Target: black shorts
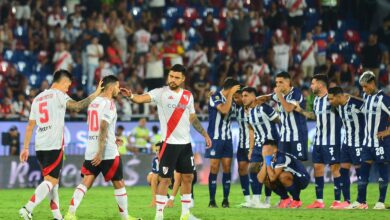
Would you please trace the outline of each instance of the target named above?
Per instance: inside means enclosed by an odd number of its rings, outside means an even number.
[[[172,144],[167,144],[163,153],[161,150],[162,155],[160,155],[159,172],[159,176],[163,178],[169,178],[173,176],[174,170],[180,173],[185,174],[190,174],[194,172],[195,168],[194,163],[194,159],[191,144],[187,144],[182,145]]]
[[[101,172],[103,174],[105,181],[119,181],[123,179],[123,170],[122,161],[120,156],[118,156],[114,159],[108,160],[102,160],[100,164],[98,166],[94,166],[91,164],[91,160],[85,160],[82,167],[81,172],[81,176],[84,177],[84,175],[94,175],[96,178],[100,173]]]
[[[42,175],[45,176],[50,176],[57,179],[59,178],[60,172],[62,168],[63,162],[63,151],[64,150],[60,149],[59,150],[41,151],[36,151],[36,156],[41,167]]]

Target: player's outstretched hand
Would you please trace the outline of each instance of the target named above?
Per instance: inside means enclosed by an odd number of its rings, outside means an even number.
[[[131,97],[132,93],[132,91],[128,89],[124,88],[120,88],[120,91],[123,96],[127,97]]]
[[[23,149],[20,155],[20,161],[23,163],[27,161],[29,156],[29,150],[27,149]]]
[[[118,147],[122,145],[123,144],[123,140],[121,138],[117,137],[116,138],[115,142]]]
[[[390,135],[389,132],[388,127],[386,130],[378,132],[377,134],[377,138],[381,140],[382,140],[386,137]]]
[[[100,81],[97,88],[96,89],[95,93],[98,95],[101,93],[104,88],[105,87],[102,87],[103,80],[100,80]]]
[[[92,159],[91,163],[93,166],[97,166],[101,163],[102,159],[102,153],[97,153],[95,157]]]
[[[169,208],[173,208],[174,206],[174,201],[170,199],[167,201],[166,207]]]
[[[206,145],[206,149],[213,147],[212,146],[212,141],[208,134],[206,134],[205,139]]]

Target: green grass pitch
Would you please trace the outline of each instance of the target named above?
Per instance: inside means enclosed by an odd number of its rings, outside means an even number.
[[[362,219],[367,220],[381,219],[380,220],[390,219],[390,211],[386,210],[382,211],[372,210],[373,206],[377,200],[378,196],[378,184],[369,184],[368,194],[369,210],[331,210],[327,208],[323,210],[310,210],[302,208],[296,210],[271,208],[262,210],[258,209],[238,208],[237,205],[244,201],[239,184],[232,185],[230,197],[231,208],[223,208],[211,209],[207,207],[208,203],[208,186],[195,186],[195,208],[192,209],[192,213],[199,218],[204,220],[225,219],[230,219],[235,220],[239,219],[254,220],[280,219],[284,220],[299,219],[308,219],[315,220],[319,219],[330,220]],[[118,209],[113,194],[113,188],[109,187],[97,187],[88,191],[77,212],[78,219],[102,219],[106,220],[119,219]],[[0,190],[0,219],[5,219],[10,220],[19,219],[18,213],[18,209],[23,206],[33,193],[34,189],[12,189],[10,190]],[[156,209],[148,207],[151,199],[149,186],[127,187],[129,206],[129,213],[134,216],[141,217],[145,220],[153,220]],[[34,211],[34,219],[41,220],[48,219],[52,219],[48,201],[44,200]],[[63,215],[66,213],[74,189],[70,188],[60,188],[60,195],[61,211]],[[179,219],[181,210],[180,197],[178,196],[175,202],[175,207],[165,209],[165,219],[170,220],[175,220]],[[314,200],[314,185],[310,184],[308,188],[304,190],[301,196],[304,206],[306,206]],[[324,192],[325,198],[325,202],[328,207],[333,200],[333,185],[327,183]],[[220,207],[222,200],[222,187],[220,184],[217,190],[217,202]],[[352,199],[356,199],[356,185],[351,185],[351,192]],[[273,205],[278,201],[278,197],[274,194],[271,200]]]

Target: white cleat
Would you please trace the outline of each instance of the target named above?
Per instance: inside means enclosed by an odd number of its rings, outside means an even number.
[[[253,204],[252,208],[265,209],[267,209],[271,207],[271,205],[269,204],[264,203],[260,202],[261,203]]]
[[[251,208],[252,207],[252,203],[250,202],[243,202],[245,203],[241,203],[239,206],[239,207],[244,208]]]
[[[181,216],[180,219],[181,220],[202,220],[198,218],[193,215],[189,212],[186,214]]]
[[[156,212],[155,220],[163,220],[164,218],[163,213],[159,212],[157,214]]]
[[[385,204],[381,202],[377,202],[373,208],[373,209],[378,210],[385,210],[386,208]]]
[[[25,220],[32,220],[32,213],[31,213],[24,207],[22,207],[19,211],[19,213],[20,217],[24,219]]]
[[[354,201],[354,202],[350,204],[350,205],[345,208],[346,209],[368,209],[368,205],[364,203],[360,203],[356,201]]]

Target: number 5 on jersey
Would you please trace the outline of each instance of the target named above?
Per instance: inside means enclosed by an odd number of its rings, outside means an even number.
[[[89,131],[98,131],[99,129],[98,112],[95,110],[89,110],[88,113],[88,117]]]
[[[39,112],[41,115],[40,120],[39,118],[41,124],[42,123],[47,123],[49,120],[49,116],[47,108],[47,104],[49,103],[45,102],[42,102],[40,103],[39,104]]]

